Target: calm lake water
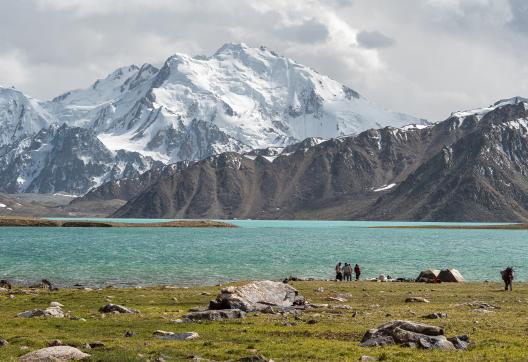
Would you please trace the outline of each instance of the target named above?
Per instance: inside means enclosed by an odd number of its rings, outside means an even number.
[[[247,221],[233,221],[239,228],[229,229],[185,228],[0,228],[0,280],[5,278],[26,282],[47,278],[62,285],[82,284],[87,285],[111,285],[120,286],[162,284],[188,285],[197,284],[212,284],[241,279],[283,278],[289,276],[333,278],[333,270],[337,261],[359,263],[363,270],[363,277],[374,277],[382,273],[397,277],[416,277],[420,270],[428,268],[458,268],[467,280],[499,280],[499,270],[508,265],[516,266],[518,280],[528,280],[528,231],[483,230],[371,229],[367,226],[420,224],[414,223],[328,221]],[[123,220],[130,222],[146,220]]]

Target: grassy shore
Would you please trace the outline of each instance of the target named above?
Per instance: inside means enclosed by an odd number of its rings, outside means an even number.
[[[71,221],[65,220],[54,220],[26,217],[0,217],[0,227],[165,227],[169,228],[186,227],[211,227],[215,228],[234,227],[234,225],[224,222],[212,220],[182,220],[151,223],[133,223],[102,221],[91,221],[75,220]]]
[[[92,291],[65,289],[55,292],[38,290],[33,294],[15,294],[11,299],[6,292],[0,293],[0,336],[10,343],[0,349],[0,361],[10,361],[27,352],[47,346],[53,339],[60,339],[65,344],[78,346],[91,355],[92,361],[153,361],[160,356],[169,361],[186,361],[194,356],[215,360],[234,360],[259,353],[276,361],[355,361],[362,355],[369,355],[385,361],[526,361],[528,354],[528,284],[517,283],[513,292],[504,292],[500,283],[435,284],[354,282],[350,283],[321,282],[292,282],[292,284],[312,303],[328,303],[330,307],[310,310],[297,317],[265,314],[251,314],[245,319],[197,323],[172,323],[191,308],[206,306],[221,287],[119,289],[113,288]],[[476,346],[467,351],[426,351],[395,346],[378,348],[364,348],[357,345],[367,330],[392,319],[403,319],[443,326],[448,336],[468,334]],[[45,308],[52,300],[64,304],[64,310],[84,320],[32,318],[28,319],[16,317],[18,312],[36,308]],[[192,341],[170,341],[153,338],[152,333],[158,329],[176,332],[198,331],[200,338]],[[97,310],[109,301],[139,310],[141,314],[125,315],[102,315]],[[483,301],[501,308],[488,313],[475,311],[463,302]],[[435,312],[448,312],[448,319],[427,320],[422,316]],[[404,303],[408,296],[418,296],[428,298],[432,303]],[[334,302],[327,299],[341,293],[349,293],[347,302]],[[105,347],[94,349],[83,349],[83,344],[102,341]],[[351,310],[331,308],[330,306],[344,304],[351,306]],[[126,330],[134,333],[134,337],[125,337]],[[321,286],[325,292],[316,292]]]

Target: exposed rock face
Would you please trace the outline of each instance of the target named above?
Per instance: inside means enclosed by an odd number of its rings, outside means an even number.
[[[55,346],[45,348],[26,354],[19,358],[19,361],[24,362],[43,362],[56,361],[58,362],[74,360],[81,360],[90,357],[90,355],[83,352],[76,348],[69,346]]]
[[[233,153],[227,153],[190,164],[179,173],[160,179],[130,201],[114,214],[120,217],[154,217],[290,219],[296,218],[467,221],[528,221],[528,215],[528,141],[528,100],[517,98],[503,101],[488,109],[456,114],[442,122],[428,127],[387,128],[367,131],[356,136],[329,140],[305,149],[280,154],[272,162],[263,156],[246,156]]]
[[[152,168],[136,177],[130,177],[109,181],[102,184],[102,185],[91,190],[83,196],[72,200],[71,205],[77,204],[83,201],[89,201],[112,200],[118,199],[123,200],[129,200],[141,193],[160,179],[169,177],[179,172],[190,164],[190,162],[180,162],[178,163],[165,166]]]
[[[146,217],[178,217],[199,218],[203,217],[228,218],[347,218],[358,212],[355,208],[370,204],[380,193],[372,191],[377,187],[393,182],[400,182],[405,176],[416,168],[423,158],[433,154],[442,147],[435,141],[431,145],[432,131],[427,129],[407,130],[387,129],[371,130],[354,137],[330,140],[311,147],[280,155],[271,162],[263,156],[250,157],[232,153],[227,153],[191,164],[178,173],[159,180],[116,212],[115,216]],[[439,130],[436,137],[444,139]],[[453,133],[451,137],[457,137],[457,133]]]
[[[441,349],[445,350],[466,349],[468,345],[468,340],[467,336],[448,338],[445,337],[443,329],[439,327],[400,320],[395,320],[382,325],[375,329],[369,330],[364,336],[361,342],[361,346],[366,347],[378,346],[392,344],[400,344],[412,347],[418,347],[428,349]]]
[[[400,219],[480,221],[528,221],[528,184],[525,176],[528,171],[528,137],[528,104],[525,100],[513,99],[482,115],[456,116],[452,119],[463,122],[461,126],[474,125],[474,130],[455,142],[448,144],[433,157],[425,162],[390,193],[382,196],[365,214],[381,217],[380,210],[386,215],[396,215]]]
[[[138,311],[121,305],[113,304],[108,304],[106,305],[105,305],[99,309],[99,312],[104,313],[122,313],[124,314],[139,313]]]
[[[232,286],[222,289],[216,300],[210,302],[209,309],[217,310],[218,309],[239,309],[246,312],[261,311],[271,306],[282,308],[292,307],[296,305],[304,305],[304,298],[298,294],[297,290],[288,284],[266,280],[252,283],[237,287]]]
[[[54,126],[41,130],[32,137],[23,139],[0,150],[0,165],[3,169],[0,173],[0,191],[10,193],[24,192],[45,193],[65,192],[72,194],[82,194],[106,180],[115,180],[125,177],[136,177],[154,167],[158,167],[163,164],[148,157],[143,156],[136,152],[129,152],[121,150],[115,153],[106,148],[93,132],[83,128],[63,126]]]

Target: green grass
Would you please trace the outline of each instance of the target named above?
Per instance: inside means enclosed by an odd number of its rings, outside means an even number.
[[[16,294],[13,300],[4,293],[0,293],[0,337],[9,341],[9,346],[0,347],[0,361],[10,361],[30,351],[47,346],[53,339],[60,339],[65,344],[80,346],[90,342],[103,341],[105,348],[86,350],[94,361],[138,361],[155,360],[159,355],[169,361],[185,361],[194,356],[216,360],[231,360],[259,353],[276,361],[355,361],[362,355],[368,355],[391,361],[528,361],[528,284],[516,283],[513,292],[504,292],[500,283],[437,284],[353,282],[349,283],[321,282],[293,282],[294,286],[312,303],[348,304],[353,310],[317,309],[307,311],[298,317],[266,314],[259,315],[251,314],[245,319],[214,322],[174,324],[169,321],[182,317],[191,307],[205,306],[216,294],[221,287],[202,287],[183,289],[146,288],[142,289],[64,290],[53,292],[39,290],[37,295]],[[394,346],[378,348],[361,348],[358,344],[366,330],[393,319],[404,319],[443,326],[448,336],[467,334],[476,345],[467,351],[427,351]],[[65,305],[64,310],[87,321],[37,318],[29,319],[15,317],[17,313],[25,310],[45,307],[52,301],[58,301]],[[192,341],[169,341],[152,338],[152,333],[158,329],[176,332],[199,332],[200,338]],[[110,301],[142,311],[136,315],[107,315],[103,318],[97,309]],[[478,300],[502,307],[490,314],[478,313],[458,304]],[[338,293],[351,293],[347,303],[338,303],[326,300]],[[421,317],[432,312],[447,312],[449,319],[428,320]],[[404,303],[408,296],[425,296],[431,303]],[[124,335],[126,331],[133,331],[136,335],[128,339]],[[326,289],[322,294],[314,291],[319,287]],[[311,319],[318,320],[314,325],[305,322]],[[205,291],[212,295],[200,295]]]

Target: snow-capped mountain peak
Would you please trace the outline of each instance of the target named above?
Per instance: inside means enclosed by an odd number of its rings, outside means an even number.
[[[28,97],[19,97],[15,107],[11,97],[0,95],[0,142],[7,143],[33,136],[41,129],[55,123],[89,129],[114,157],[121,150],[134,151],[143,156],[167,163],[183,160],[196,160],[227,151],[246,152],[255,149],[285,147],[311,137],[329,138],[358,133],[370,128],[423,123],[415,117],[388,111],[370,102],[354,90],[295,61],[263,47],[254,48],[242,43],[238,44],[227,43],[210,56],[190,56],[178,53],[169,57],[159,69],[151,64],[122,66],[85,89],[72,90],[50,101],[38,102]]]
[[[517,96],[509,98],[500,100],[487,107],[471,109],[469,110],[455,112],[451,114],[452,117],[456,117],[460,119],[464,119],[465,117],[472,116],[476,116],[478,120],[488,113],[492,111],[507,105],[520,104],[525,104],[525,107],[528,106],[528,99],[520,96]]]
[[[55,117],[45,109],[39,101],[13,88],[5,88],[0,86],[0,147],[17,141],[25,137],[36,133],[43,128],[47,127],[54,122]]]

